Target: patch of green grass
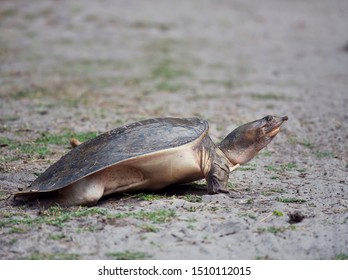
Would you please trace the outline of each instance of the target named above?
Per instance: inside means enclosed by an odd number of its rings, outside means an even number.
[[[257,215],[255,213],[251,212],[249,212],[248,214],[247,212],[247,217],[251,219],[256,220],[257,219]]]
[[[82,98],[63,97],[59,98],[61,99],[55,100],[51,103],[42,104],[41,106],[48,109],[55,108],[63,107],[68,108],[78,108],[80,104],[81,105],[87,105],[89,101],[87,98],[82,99]],[[41,112],[41,114],[45,114],[46,111],[44,110],[42,111]],[[40,113],[40,112],[39,110],[38,113]]]
[[[202,198],[201,196],[188,194],[189,195],[186,195],[182,198],[185,198],[183,199],[189,202],[192,202],[197,203],[202,202]]]
[[[248,164],[246,164],[238,168],[237,170],[244,171],[251,171],[256,170],[256,164],[250,163]]]
[[[264,157],[268,157],[272,156],[273,153],[267,150],[265,150],[261,152],[260,151],[259,155]]]
[[[0,219],[1,217],[0,222],[3,219],[8,218],[19,217],[24,216],[22,217],[27,217],[28,215],[24,212],[10,212],[5,210],[1,210],[0,213]]]
[[[136,212],[128,212],[115,214],[107,215],[108,218],[124,218],[133,217],[133,218],[146,221],[147,220],[151,221],[154,223],[163,223],[167,222],[171,220],[171,218],[176,217],[176,213],[174,210],[164,209],[159,209],[161,210],[147,211],[143,211],[143,210]]]
[[[15,121],[20,119],[20,117],[16,115],[3,115],[5,116],[1,116],[0,119],[0,120],[5,122],[8,121]]]
[[[305,139],[305,140],[300,141],[299,144],[309,149],[313,149],[314,148],[314,144],[308,140]]]
[[[31,156],[36,155],[43,157],[48,155],[52,153],[51,152],[47,146],[39,145],[41,144],[29,143],[19,143],[16,147],[15,145],[15,150],[18,150],[23,156],[23,154]]]
[[[46,210],[43,211],[41,215],[48,218],[53,218],[65,217],[65,215],[68,219],[76,217],[84,217],[94,215],[100,215],[104,216],[108,213],[106,209],[102,208],[92,207],[91,208],[87,207],[78,207],[77,209],[73,209],[65,208],[57,206],[52,206]]]
[[[163,209],[159,210],[146,212],[145,211],[135,212],[133,216],[134,217],[138,219],[145,220],[149,220],[153,222],[154,223],[164,223],[170,221],[171,219],[172,218],[176,216],[176,212],[174,210],[170,210]]]
[[[267,171],[278,172],[279,170],[280,169],[274,166],[268,165],[266,165],[265,168]]]
[[[78,139],[83,142],[96,136],[95,132],[76,133],[70,132],[66,132],[62,134],[52,134],[47,132],[43,132],[40,137],[30,142],[26,142],[22,143],[8,138],[2,137],[0,139],[0,146],[7,147],[11,150],[16,150],[19,154],[18,156],[4,157],[1,158],[1,161],[11,161],[19,159],[19,157],[24,155],[31,156],[38,156],[43,157],[52,153],[48,146],[51,145],[69,145],[70,139],[74,137]]]
[[[252,212],[243,212],[238,215],[241,217],[247,217],[251,219],[256,220],[257,216],[256,213]]]
[[[76,138],[80,141],[83,142],[93,138],[96,137],[96,132],[86,132],[78,133],[70,132],[66,132],[62,134],[52,134],[48,132],[43,132],[40,137],[35,140],[35,143],[45,145],[51,144],[60,145],[67,145],[70,141],[71,138]]]
[[[209,211],[214,212],[218,211],[219,209],[219,207],[214,206],[210,206],[208,209]]]
[[[184,208],[187,210],[185,211],[191,212],[195,212],[200,209],[202,208],[200,207],[199,207],[191,205],[191,206]]]
[[[145,51],[150,53],[151,54],[156,54],[157,57],[159,55],[157,54],[166,55],[174,50],[182,49],[183,48],[187,46],[189,42],[187,42],[184,40],[169,38],[159,38],[161,39],[154,40],[145,46]]]
[[[106,253],[107,258],[108,257],[111,257],[117,260],[141,260],[150,258],[151,256],[146,253],[137,251],[131,251],[125,250],[127,251],[119,252],[112,252]]]
[[[88,232],[95,232],[101,229],[98,226],[94,225],[83,225],[83,226],[78,228],[76,231],[76,233],[81,234],[79,233]]]
[[[190,223],[198,222],[197,221],[197,219],[193,217],[191,217],[183,219],[183,221]]]
[[[344,253],[336,255],[334,259],[337,260],[348,260],[348,254],[345,254]]]
[[[282,170],[292,170],[296,168],[297,167],[296,164],[292,163],[289,163],[281,165]]]
[[[254,203],[254,199],[252,198],[248,199],[246,202],[246,204],[250,204],[249,205]]]
[[[46,210],[41,211],[40,215],[35,217],[30,216],[24,213],[16,213],[0,212],[0,228],[13,227],[17,228],[23,226],[24,229],[44,224],[62,228],[66,223],[75,218],[82,217],[99,215],[100,216],[104,216],[108,218],[122,218],[133,217],[140,220],[146,221],[150,221],[154,223],[164,223],[169,221],[176,216],[176,212],[173,210],[163,209],[152,211],[148,211],[130,212],[114,214],[109,214],[106,209],[98,208],[94,208],[80,207],[76,209],[69,209],[56,206],[52,206]],[[86,230],[92,232],[99,230],[94,226],[90,226],[79,230],[81,231]],[[60,234],[56,236],[52,236],[52,238],[59,238]]]
[[[2,218],[0,221],[0,228],[10,226],[24,225],[31,226],[45,224],[54,226],[61,227],[67,222],[74,218],[79,217],[83,217],[91,215],[107,215],[107,210],[100,208],[94,208],[80,207],[75,210],[69,210],[68,208],[64,208],[56,206],[52,206],[46,210],[41,211],[40,215],[37,217],[32,217],[26,214],[19,213],[18,215],[11,213],[11,216],[5,216],[5,213],[1,213],[0,216]]]
[[[275,216],[280,216],[278,217],[283,216],[285,215],[280,211],[278,210],[275,210],[271,213]]]
[[[5,200],[8,196],[8,194],[6,192],[0,191],[0,201]]]
[[[192,224],[188,224],[187,228],[191,230],[195,230],[196,229],[196,225],[191,223]]]
[[[156,65],[152,71],[152,77],[155,79],[171,80],[179,77],[186,76],[190,76],[191,74],[188,70],[180,66],[172,60],[168,59],[163,59]]]
[[[256,256],[256,258],[254,259],[259,260],[270,260],[270,257],[267,255],[263,256]]]
[[[17,238],[11,238],[9,242],[10,245],[14,245],[18,240]]]
[[[277,93],[267,92],[269,93],[255,94],[251,94],[250,97],[254,99],[261,100],[276,100],[274,101],[282,100],[286,100],[289,98],[286,95]]]
[[[288,226],[283,226],[279,227],[273,226],[265,228],[259,228],[257,229],[257,233],[266,233],[266,232],[275,234],[282,233],[288,230],[296,230],[296,226],[292,225]]]
[[[282,189],[278,188],[277,188],[270,189],[271,192],[276,193],[286,193],[286,191]]]
[[[10,94],[10,97],[16,100],[27,98],[30,99],[35,99],[43,97],[43,96],[51,94],[50,92],[49,92],[45,89],[37,87],[34,87],[30,88],[26,88],[20,89]]]
[[[260,193],[264,196],[269,196],[273,195],[273,193],[269,191],[264,191]]]
[[[211,79],[207,80],[203,80],[202,83],[207,84],[220,85],[228,89],[229,89],[233,88],[237,86],[235,81],[231,80],[220,80]]]
[[[186,88],[186,86],[182,84],[175,81],[177,78],[191,76],[192,74],[184,64],[183,62],[177,61],[167,58],[163,58],[156,63],[151,72],[151,77],[156,80],[156,89],[159,91],[172,92],[176,92]]]
[[[41,212],[41,216],[36,219],[37,223],[42,223],[59,227],[62,227],[64,223],[70,220],[73,216],[73,212],[68,211],[65,209],[57,206],[53,206],[48,209]]]
[[[231,80],[224,80],[223,82],[222,80],[222,85],[226,88],[230,89],[236,87],[236,82]]]
[[[171,92],[176,92],[181,90],[185,88],[185,86],[181,84],[171,82],[167,81],[161,81],[163,82],[159,82],[156,86],[156,88],[158,91]]]
[[[116,77],[91,77],[89,78],[84,80],[84,81],[90,90],[94,91],[112,87],[116,85],[124,84],[124,81],[120,81],[120,78]],[[94,72],[96,70],[93,70],[93,74]],[[88,102],[86,98],[85,100],[87,102]]]
[[[262,195],[268,196],[273,195],[276,193],[286,193],[286,191],[282,189],[272,189],[262,192]]]
[[[36,219],[31,217],[28,215],[23,215],[23,217],[18,217],[14,214],[13,216],[2,218],[0,221],[0,228],[2,228],[10,226],[12,227],[18,225],[27,225],[31,226],[35,224],[36,224]]]
[[[10,139],[5,137],[0,137],[0,147],[8,147],[6,146],[11,147],[9,146],[13,145],[13,140]]]
[[[276,201],[284,203],[300,203],[298,204],[306,202],[306,200],[301,198],[291,198],[287,197],[289,198],[277,198]]]
[[[137,194],[133,196],[131,197],[133,197],[140,200],[148,201],[152,201],[156,200],[161,199],[161,196],[156,194],[148,193],[140,193],[138,194]]]
[[[9,232],[9,234],[19,233],[20,234],[28,232],[29,229],[21,226],[19,227],[14,226],[13,228],[12,226]]]
[[[113,70],[118,69],[125,66],[124,61],[120,61],[109,59],[97,59],[93,58],[91,59],[78,59],[67,61],[61,65],[64,67],[56,69],[59,72],[64,75],[68,75],[69,74],[74,76],[81,77],[82,74],[91,74],[97,72],[99,68]],[[99,79],[99,77],[96,78],[90,75],[86,80],[88,79],[87,84],[93,79]],[[115,80],[115,77],[100,77],[103,79]]]
[[[157,29],[164,32],[165,31],[167,31],[173,28],[174,26],[171,24],[158,22],[148,21],[136,21],[131,23],[128,25],[132,28],[139,29]]]
[[[293,135],[289,135],[288,137],[288,141],[290,145],[295,146],[298,142],[297,137]]]
[[[230,189],[235,189],[236,188],[236,184],[229,181],[227,184],[227,188]]]
[[[283,164],[278,167],[270,165],[266,165],[265,168],[268,171],[275,172],[279,173],[287,171],[291,171],[296,170],[300,172],[305,170],[304,169],[300,169],[295,163],[286,163],[284,164]]]
[[[76,260],[80,259],[80,256],[77,254],[59,253],[50,253],[37,252],[33,253],[24,258],[26,260]]]
[[[322,158],[335,157],[335,154],[333,152],[329,151],[318,151],[314,154],[319,158]]]
[[[18,14],[18,10],[10,7],[11,8],[4,8],[4,6],[0,14],[0,20],[2,20],[9,17],[13,17],[17,15]]]
[[[62,233],[57,233],[59,234],[53,234],[49,235],[49,236],[48,238],[52,240],[60,240],[66,238],[66,235]]]
[[[159,228],[153,225],[146,224],[141,226],[142,231],[149,232],[158,232],[159,230]]]

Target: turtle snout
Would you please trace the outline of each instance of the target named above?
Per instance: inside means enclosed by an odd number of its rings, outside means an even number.
[[[270,116],[266,116],[265,118],[267,122],[266,126],[265,127],[265,134],[270,137],[273,137],[277,135],[277,134],[280,130],[280,128],[284,121],[288,120],[288,117],[286,116],[282,117]]]
[[[268,115],[263,119],[265,119],[267,123],[275,123],[279,125],[285,121],[289,120],[288,119],[288,116],[279,117],[270,115]]]

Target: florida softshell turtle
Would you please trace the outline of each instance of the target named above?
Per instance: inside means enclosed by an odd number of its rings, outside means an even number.
[[[44,197],[52,202],[62,205],[88,205],[95,204],[101,197],[114,193],[121,193],[140,190],[158,190],[174,183],[186,183],[205,178],[207,182],[208,194],[228,193],[227,184],[230,172],[240,165],[250,161],[258,152],[269,144],[279,131],[280,127],[287,117],[267,116],[258,120],[242,125],[234,130],[219,144],[214,144],[208,133],[209,126],[207,121],[196,118],[158,118],[141,121],[122,126],[98,136],[77,146],[52,165],[43,173],[26,189],[15,194],[15,199],[23,201],[31,199]]]

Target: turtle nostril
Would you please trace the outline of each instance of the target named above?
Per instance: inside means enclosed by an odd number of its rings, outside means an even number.
[[[270,115],[269,115],[265,117],[266,121],[268,122],[272,120],[274,118]]]

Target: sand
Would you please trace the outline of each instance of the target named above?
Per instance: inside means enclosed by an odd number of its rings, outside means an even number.
[[[343,0],[281,1],[272,0],[232,1],[15,1],[0,1],[0,259],[344,259],[348,258],[348,145],[348,23],[346,19],[348,2]],[[233,197],[207,194],[205,181],[185,186],[173,186],[159,193],[134,193],[107,197],[92,207],[44,208],[36,203],[26,204],[13,203],[13,193],[26,187],[41,173],[70,149],[69,140],[74,136],[89,138],[123,124],[147,118],[167,116],[179,117],[198,116],[209,121],[212,140],[219,141],[238,125],[269,115],[289,115],[289,120],[272,143],[248,164],[231,173],[229,186],[233,189]]]

